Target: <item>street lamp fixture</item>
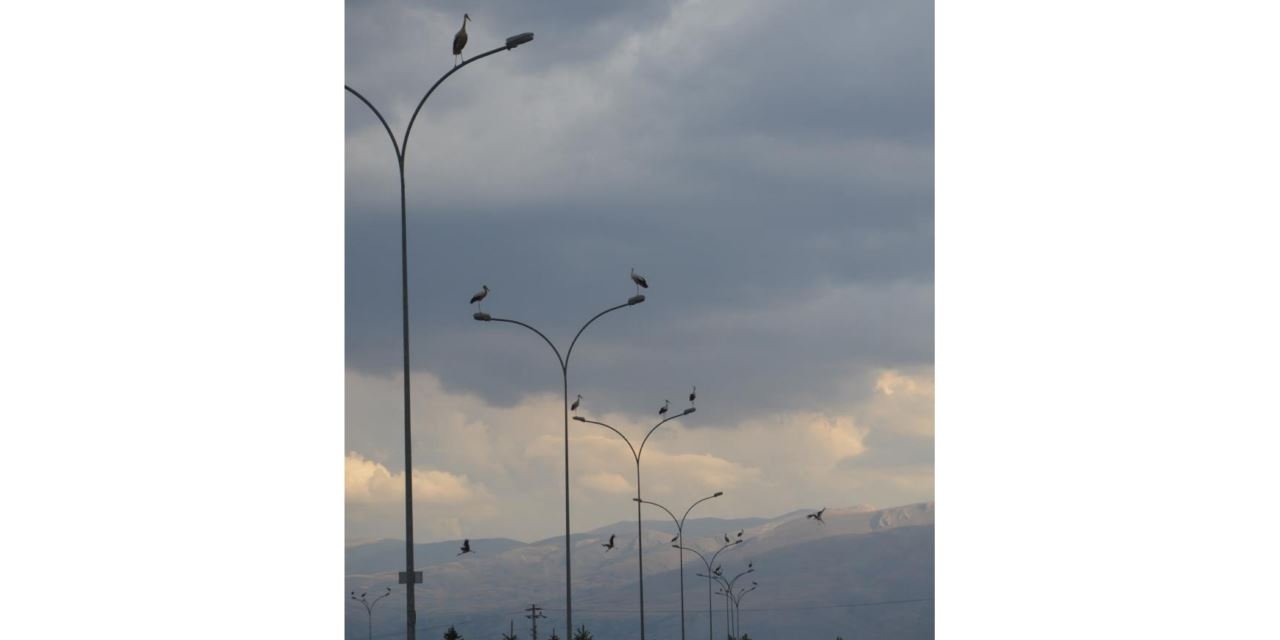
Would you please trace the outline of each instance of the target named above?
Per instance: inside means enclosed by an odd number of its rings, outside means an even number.
[[[530,42],[534,39],[534,34],[531,32],[525,32],[506,39],[506,49],[509,50],[513,49],[523,44]]]

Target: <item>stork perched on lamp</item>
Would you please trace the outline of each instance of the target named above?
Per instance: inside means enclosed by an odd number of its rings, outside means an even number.
[[[468,14],[464,13],[464,18],[461,29],[455,35],[452,49],[455,60],[455,67],[459,66],[461,54],[467,43],[468,37],[466,30],[467,23],[471,20]]]

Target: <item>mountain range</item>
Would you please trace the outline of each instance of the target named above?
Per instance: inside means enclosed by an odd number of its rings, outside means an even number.
[[[741,599],[740,630],[757,640],[797,638],[915,640],[933,637],[933,502],[880,509],[862,506],[826,509],[822,523],[805,516],[815,510],[798,510],[772,518],[698,519],[685,523],[685,545],[708,556],[724,546],[724,538],[743,541],[722,551],[716,559],[727,579],[746,571],[749,562],[754,570],[737,581],[738,589],[758,582],[756,590]],[[554,537],[529,543],[506,538],[472,539],[474,553],[457,556],[461,541],[415,544],[415,562],[425,578],[416,590],[419,638],[439,638],[450,624],[467,640],[497,639],[515,623],[517,637],[531,639],[526,609],[532,602],[544,608],[538,638],[547,640],[553,627],[564,640],[564,538]],[[597,640],[640,639],[636,522],[622,522],[573,535],[574,625],[585,624]],[[646,639],[680,639],[680,551],[670,546],[676,529],[670,521],[645,520],[643,526],[645,615]],[[404,594],[396,578],[404,563],[404,541],[386,540],[346,547],[346,591],[377,593],[391,586],[393,593],[374,609],[374,637],[391,638],[404,635]],[[708,636],[708,583],[704,561],[685,551],[684,575],[686,638],[699,640]],[[347,599],[347,638],[365,638],[367,633],[365,608]],[[710,594],[715,638],[726,637],[726,617],[724,597]],[[607,551],[602,545],[615,534],[615,548]]]

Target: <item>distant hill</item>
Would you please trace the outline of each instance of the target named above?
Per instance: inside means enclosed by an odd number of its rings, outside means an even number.
[[[717,561],[730,578],[753,564],[756,571],[739,579],[738,587],[757,580],[759,588],[743,600],[742,629],[758,640],[800,638],[878,638],[886,640],[921,640],[933,637],[933,502],[877,510],[866,507],[828,508],[823,525],[804,516],[812,510],[800,510],[774,518],[702,519],[687,522],[686,545],[712,553],[722,545],[725,532],[734,539],[741,528],[744,542],[722,552]],[[507,539],[472,540],[478,554],[457,558],[458,541],[415,545],[415,559],[425,578],[418,587],[419,623],[427,637],[436,637],[451,623],[467,638],[494,638],[514,619],[521,638],[529,634],[521,610],[532,602],[548,608],[540,632],[555,626],[563,634],[564,557],[561,537],[527,544]],[[587,625],[600,640],[638,639],[638,587],[634,520],[573,535],[574,622]],[[679,553],[670,547],[671,522],[644,521],[646,626],[650,639],[679,637]],[[402,541],[386,540],[347,548],[347,590],[399,589],[396,575],[404,562]],[[695,638],[706,633],[708,595],[703,562],[686,552],[684,579],[687,626]],[[375,620],[375,634],[403,629],[403,598],[392,597],[381,605]],[[347,607],[348,638],[364,638],[364,611],[356,607]],[[712,596],[717,635],[725,633],[723,597]],[[617,534],[616,549],[607,552],[600,546],[611,532]]]

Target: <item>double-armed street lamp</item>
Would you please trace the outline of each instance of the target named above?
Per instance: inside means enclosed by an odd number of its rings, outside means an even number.
[[[676,538],[672,540],[679,553],[680,597],[681,619],[681,640],[685,640],[685,623],[683,567],[683,554],[684,550],[683,531],[683,525],[685,520],[694,507],[703,502],[723,495],[723,491],[718,491],[714,494],[701,499],[693,503],[680,518],[676,518],[672,512],[664,506],[655,502],[637,498],[633,500],[658,507],[664,511],[672,518],[677,530]]]
[[[569,443],[568,436],[569,406],[567,391],[570,359],[577,342],[587,327],[606,314],[645,302],[645,296],[638,293],[628,299],[626,303],[608,308],[598,313],[580,327],[563,355],[553,342],[542,332],[531,325],[518,320],[496,317],[482,311],[477,311],[472,315],[476,321],[510,323],[526,328],[542,338],[555,354],[562,377],[564,430],[564,456],[565,516],[566,602],[566,622],[569,629],[573,629],[572,620],[571,555],[572,547],[570,525]]]
[[[373,609],[380,600],[391,595],[391,588],[387,586],[386,591],[370,602],[367,598],[367,592],[359,594],[358,598],[353,590],[350,594],[351,599],[359,603],[365,608],[367,615],[367,621],[368,637],[372,640],[372,621]]]
[[[713,566],[718,555],[725,550],[745,542],[741,539],[737,539],[733,541],[725,543],[721,548],[711,555],[710,560],[700,552],[695,549],[678,545],[672,545],[683,550],[690,551],[699,557],[705,565],[707,574],[697,573],[697,577],[704,577],[708,579],[708,608],[709,630],[709,640],[714,640],[714,622],[712,592],[712,581],[720,578],[717,570]]]
[[[738,599],[734,594],[734,586],[739,578],[754,572],[754,568],[750,566],[747,570],[738,574],[731,579],[725,578],[716,571],[712,577],[720,583],[722,591],[716,592],[725,596],[726,606],[726,625],[728,628],[728,634],[731,638],[736,636],[737,603]],[[753,581],[753,589],[755,584]]]
[[[412,469],[410,423],[410,349],[407,252],[407,217],[405,164],[409,137],[417,117],[427,100],[445,79],[472,63],[497,53],[513,49],[534,39],[533,33],[527,32],[507,38],[503,45],[462,61],[439,78],[422,97],[414,111],[399,142],[384,117],[368,99],[349,85],[344,85],[346,90],[366,105],[380,121],[389,136],[398,164],[400,192],[400,217],[403,349],[403,388],[404,450],[406,552],[406,571],[399,573],[399,582],[406,585],[407,608],[406,627],[408,640],[416,640],[415,584],[422,582],[421,572],[414,569],[412,494]]]
[[[636,484],[637,494],[635,499],[637,512],[637,541],[639,576],[640,630],[641,640],[645,638],[644,572],[643,567],[642,524],[641,508],[644,501],[641,492],[641,459],[644,447],[651,435],[660,427],[668,422],[694,413],[697,408],[689,407],[682,412],[663,419],[652,427],[647,433],[637,449],[620,430],[603,422],[587,419],[581,416],[573,416],[575,421],[596,425],[609,429],[622,438],[632,452],[636,467]]]

